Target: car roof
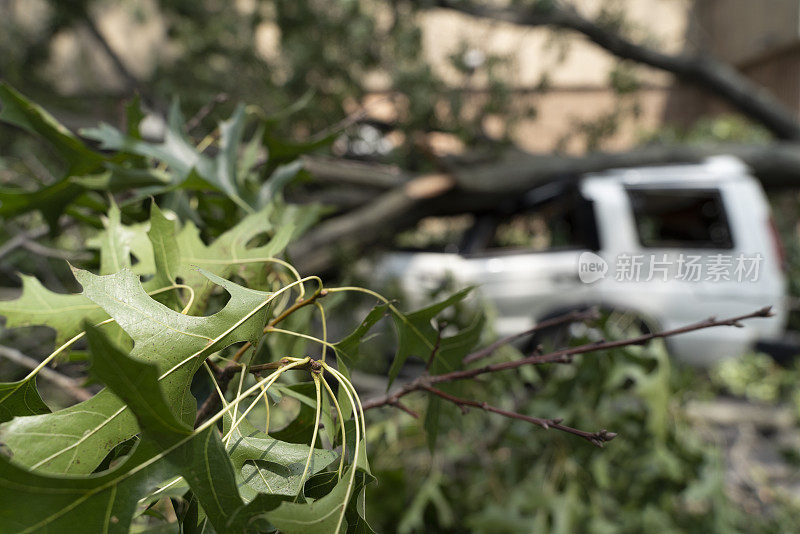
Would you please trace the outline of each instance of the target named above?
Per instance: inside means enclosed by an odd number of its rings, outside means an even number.
[[[740,160],[731,156],[716,156],[705,160],[700,163],[610,169],[602,172],[586,174],[582,177],[582,181],[609,180],[617,181],[627,185],[643,185],[654,183],[692,185],[693,183],[724,182],[747,180],[754,180],[747,166]]]

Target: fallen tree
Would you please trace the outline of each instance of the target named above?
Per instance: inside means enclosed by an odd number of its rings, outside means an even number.
[[[519,151],[508,151],[499,157],[461,156],[446,160],[447,173],[412,176],[397,167],[329,158],[304,157],[305,166],[322,184],[338,183],[348,187],[354,186],[354,177],[372,176],[371,194],[363,196],[360,203],[322,223],[292,247],[292,255],[306,271],[325,271],[335,264],[337,253],[330,245],[334,243],[352,254],[389,238],[398,231],[412,226],[426,216],[490,210],[532,188],[554,181],[575,180],[584,174],[616,168],[698,162],[711,156],[732,155],[744,162],[760,180],[766,189],[793,188],[800,186],[800,143],[778,142],[766,145],[715,144],[699,145],[655,145],[618,153],[594,153],[583,156],[526,153]]]

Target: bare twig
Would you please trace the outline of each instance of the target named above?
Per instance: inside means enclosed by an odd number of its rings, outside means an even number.
[[[215,108],[218,105],[227,102],[229,98],[228,94],[221,92],[214,96],[212,100],[204,105],[195,115],[188,120],[185,126],[187,133],[191,133]]]
[[[600,341],[559,350],[545,354],[538,354],[518,360],[499,363],[462,371],[458,371],[430,377],[430,384],[469,379],[482,374],[518,368],[526,365],[559,362],[574,355],[626,346],[640,345],[653,339],[669,337],[702,329],[723,326],[743,327],[741,321],[753,318],[764,318],[773,316],[769,306],[751,313],[728,319],[718,320],[713,317],[693,324],[671,330],[646,334],[628,339],[613,341]]]
[[[598,310],[593,308],[585,311],[573,311],[541,322],[526,331],[519,333],[500,339],[483,349],[468,355],[463,359],[463,363],[466,365],[487,357],[494,353],[498,349],[518,339],[548,328],[565,324],[576,322],[583,322],[591,320],[595,320],[599,318],[599,314]]]
[[[561,424],[562,419],[546,419],[533,417],[515,412],[505,410],[492,406],[485,402],[479,402],[453,396],[436,388],[429,386],[424,386],[423,389],[437,396],[455,404],[463,409],[466,407],[473,407],[514,419],[522,420],[539,426],[545,429],[551,428],[569,433],[580,437],[597,446],[602,447],[604,443],[614,439],[617,434],[604,429],[597,432],[588,432],[577,429]]]
[[[127,91],[131,93],[137,91],[141,91],[141,85],[139,81],[128,68],[100,30],[93,19],[90,13],[86,12],[84,23],[90,33],[98,43],[123,79]]]
[[[33,239],[37,239],[47,234],[48,229],[45,227],[34,230],[30,230],[19,233],[10,239],[0,247],[0,258],[1,258],[16,249],[22,246],[27,242]]]
[[[26,238],[22,243],[21,246],[27,250],[35,254],[46,257],[69,260],[72,261],[79,261],[91,259],[92,255],[87,253],[67,251],[54,248],[43,245],[35,241]]]
[[[92,397],[92,393],[81,387],[79,381],[64,375],[50,368],[43,367],[38,374],[58,386],[78,401],[83,401]],[[0,345],[0,355],[12,362],[23,367],[30,369],[35,369],[40,363],[40,362],[24,354],[18,350],[10,347]]]
[[[443,330],[446,326],[446,322],[439,322],[437,325],[437,336],[435,344],[427,361],[425,368],[425,372],[428,373],[433,362],[440,348],[442,338],[442,334]]]
[[[392,407],[393,406],[403,411],[408,414],[412,417],[418,420],[419,416],[416,412],[415,412],[409,408],[400,401],[398,400],[397,400],[392,403]]]
[[[682,80],[703,88],[722,98],[747,116],[758,121],[780,139],[800,140],[800,126],[794,114],[771,93],[755,83],[729,65],[703,55],[671,54],[629,40],[618,31],[583,17],[576,9],[563,2],[546,2],[546,7],[536,5],[527,7],[514,5],[504,7],[485,2],[470,2],[447,0],[437,0],[436,5],[479,17],[505,21],[522,26],[535,27],[546,26],[575,31],[618,58],[629,60],[671,73]]]
[[[560,420],[540,419],[504,411],[481,402],[455,398],[434,387],[437,384],[472,379],[480,375],[518,368],[527,365],[534,365],[569,361],[573,355],[628,346],[640,345],[652,339],[664,338],[707,328],[722,326],[742,327],[742,321],[753,318],[764,318],[772,316],[771,307],[766,307],[751,313],[727,319],[719,320],[712,317],[706,320],[671,330],[646,334],[629,339],[614,341],[600,341],[543,354],[535,354],[530,357],[437,375],[422,375],[393,392],[364,402],[363,409],[367,410],[383,406],[397,406],[403,396],[419,391],[426,391],[444,398],[462,407],[473,406],[509,417],[520,419],[545,427],[553,427],[582,437],[597,445],[614,438],[614,434],[604,430],[596,433],[589,433],[560,425]],[[488,349],[496,350],[500,345],[494,344],[474,354],[481,356]],[[507,343],[513,340],[514,336],[500,340]]]

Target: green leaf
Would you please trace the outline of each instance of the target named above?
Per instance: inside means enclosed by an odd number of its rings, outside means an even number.
[[[147,235],[150,241],[154,264],[154,272],[153,277],[147,285],[152,288],[165,287],[176,283],[180,262],[180,253],[176,238],[176,222],[167,218],[153,201],[151,205],[150,225]],[[156,299],[174,309],[178,307],[179,303],[178,294],[173,290]]]
[[[65,208],[86,191],[82,186],[65,179],[61,179],[52,184],[33,192],[25,192],[17,189],[5,188],[0,188],[0,216],[11,217],[34,211],[40,211],[52,230],[58,228],[58,220]]]
[[[164,139],[160,144],[153,143],[128,135],[105,123],[101,123],[99,127],[81,130],[81,135],[100,142],[102,148],[154,159],[166,164],[172,173],[172,185],[206,190],[210,187],[224,193],[241,208],[248,212],[252,212],[251,206],[242,199],[236,181],[236,157],[241,144],[245,117],[244,106],[239,106],[229,120],[220,124],[221,132],[220,151],[214,160],[199,151],[183,132],[184,121],[180,113],[179,105],[176,100],[172,106]]]
[[[85,188],[102,192],[112,192],[127,191],[138,188],[150,188],[150,194],[166,190],[172,186],[172,181],[169,173],[153,168],[132,168],[106,163],[101,172],[86,175],[70,177],[70,182],[81,186]]]
[[[306,382],[289,386],[274,385],[276,390],[286,396],[290,396],[300,401],[300,409],[296,417],[283,428],[271,433],[273,437],[279,440],[291,443],[310,443],[314,429],[314,425],[316,421],[316,396],[314,384],[310,382]],[[323,418],[330,420],[330,412],[323,414]],[[317,448],[323,445],[317,442]]]
[[[83,187],[68,180],[66,176],[77,174],[84,174],[94,171],[105,161],[104,157],[86,147],[83,142],[42,108],[30,101],[3,81],[0,85],[0,120],[18,127],[47,141],[68,165],[68,170],[65,177],[37,191],[29,192],[6,188],[0,188],[0,216],[15,216],[25,212],[39,210],[52,228],[56,228],[58,219],[68,205],[85,191]]]
[[[453,335],[448,337],[442,337],[439,343],[439,347],[432,361],[430,369],[430,373],[436,375],[458,370],[463,367],[461,363],[464,357],[468,355],[476,346],[479,342],[485,325],[485,316],[481,313],[477,313],[473,319],[467,327]]]
[[[0,102],[3,106],[0,110],[0,120],[23,129],[46,140],[69,165],[69,174],[80,174],[85,173],[97,167],[105,160],[103,156],[87,148],[83,142],[41,107],[31,102],[5,82],[0,82]]]
[[[354,365],[359,359],[358,349],[364,337],[375,324],[381,319],[386,316],[389,304],[385,303],[374,306],[355,330],[346,337],[333,345],[337,353],[348,366]]]
[[[259,191],[257,205],[260,207],[266,206],[272,202],[290,181],[296,177],[303,167],[302,160],[295,160],[294,162],[279,166],[263,184]]]
[[[6,328],[33,326],[48,326],[56,331],[56,344],[60,345],[65,341],[82,331],[82,325],[85,320],[93,323],[97,323],[108,318],[108,314],[96,304],[81,294],[62,294],[53,292],[47,289],[34,277],[27,275],[21,274],[22,284],[22,292],[18,299],[7,301],[0,301],[0,315],[6,316]]]
[[[198,266],[219,276],[226,277],[236,274],[249,282],[254,276],[264,271],[264,262],[282,252],[295,234],[295,228],[289,223],[276,228],[269,220],[274,208],[268,207],[246,217],[237,225],[223,234],[210,245],[205,245],[200,237],[198,228],[189,221],[175,237],[181,260],[175,263],[174,273],[195,289],[196,297],[194,309],[203,309],[213,287],[191,266]],[[263,246],[248,248],[248,243],[257,236],[271,231],[275,232],[271,240]]]
[[[349,367],[354,365],[360,359],[359,350],[362,341],[371,328],[381,319],[386,316],[389,305],[387,302],[373,307],[355,330],[337,343],[333,344],[337,359],[337,369],[349,380],[350,378]],[[340,386],[337,394],[337,398],[345,419],[349,418],[351,413],[351,408],[343,387]]]
[[[289,443],[278,440],[260,431],[245,419],[236,428],[227,447],[237,475],[241,480],[239,487],[243,498],[247,502],[251,501],[257,493],[266,493],[293,497],[299,494],[301,487],[301,477],[311,448],[305,444]],[[315,448],[308,473],[312,475],[320,471],[333,462],[339,456],[333,451]],[[226,435],[231,425],[231,418],[226,416],[224,420],[223,430]]]
[[[125,105],[126,123],[126,132],[131,137],[141,139],[141,135],[139,129],[139,125],[145,117],[145,113],[141,105],[141,96],[137,94]]]
[[[3,529],[10,532],[35,532],[46,531],[64,533],[101,532],[126,533],[139,500],[154,490],[164,481],[179,475],[187,481],[217,530],[223,532],[243,505],[236,489],[233,469],[220,441],[216,429],[212,427],[197,433],[174,417],[160,389],[157,368],[129,357],[110,344],[98,330],[88,326],[87,331],[93,362],[92,371],[134,412],[143,431],[142,441],[123,463],[106,473],[89,477],[54,477],[31,472],[22,468],[0,455],[0,500],[3,504]],[[230,532],[241,532],[240,527]]]
[[[242,155],[238,158],[237,169],[237,183],[241,188],[249,181],[260,181],[255,168],[258,161],[259,156],[266,152],[261,141],[265,127],[263,123],[258,125],[255,132],[242,151]]]
[[[139,274],[149,274],[155,271],[155,265],[153,257],[153,250],[147,235],[148,224],[125,226],[121,224],[121,213],[116,203],[112,199],[107,216],[102,219],[105,228],[93,238],[87,241],[87,247],[99,249],[101,259],[100,274],[110,274],[118,272],[123,269],[132,267],[131,253],[135,251],[135,255],[139,261],[133,271]]]
[[[329,145],[337,138],[340,132],[336,131],[330,133],[320,138],[304,142],[293,142],[273,136],[268,128],[264,134],[264,142],[269,152],[271,162],[284,162],[293,160],[299,156]]]
[[[210,317],[197,317],[180,314],[164,306],[147,295],[136,276],[128,269],[112,275],[100,276],[75,269],[76,278],[84,287],[84,295],[103,308],[136,343],[131,356],[139,360],[156,364],[161,373],[178,367],[160,381],[170,405],[181,420],[188,422],[193,420],[196,407],[189,390],[191,379],[207,355],[235,342],[253,340],[259,336],[268,312],[264,308],[241,324],[240,320],[259,306],[267,298],[265,293],[244,288],[207,272],[202,273],[230,293],[231,298],[222,310]],[[51,414],[16,418],[0,427],[0,439],[11,449],[17,462],[43,472],[58,473],[91,473],[113,447],[136,434],[138,429],[132,414],[114,394],[106,389],[88,400]]]
[[[152,143],[128,136],[116,128],[106,123],[101,123],[98,127],[81,130],[81,135],[85,137],[99,142],[102,149],[122,152],[155,159],[166,164],[175,175],[176,185],[186,179],[194,168],[203,168],[202,173],[211,174],[211,161],[205,156],[199,153],[194,145],[186,138],[181,129],[180,119],[175,120],[177,103],[174,103],[170,113],[172,118],[166,131],[164,140],[159,144]]]
[[[351,495],[358,495],[370,478],[360,470],[356,473],[354,486],[350,492],[350,473],[353,467],[349,467],[343,474],[341,478],[331,491],[310,503],[301,504],[289,502],[283,502],[275,509],[262,515],[284,534],[328,534],[336,531],[342,509],[349,504],[354,505],[358,498],[352,498]],[[321,475],[326,479],[331,480],[331,475]],[[309,480],[309,484],[314,484],[313,480]]]
[[[145,363],[126,355],[108,342],[100,331],[90,326],[86,329],[92,356],[92,373],[102,380],[113,393],[121,398],[136,417],[145,439],[154,441],[162,451],[166,462],[188,483],[217,530],[223,531],[228,521],[243,504],[236,488],[236,481],[230,460],[215,428],[211,426],[204,431],[194,433],[190,425],[176,417],[164,394],[161,372],[157,366]]]
[[[485,316],[479,312],[468,326],[452,336],[442,338],[439,342],[439,346],[431,362],[430,371],[432,375],[442,374],[458,370],[463,367],[461,363],[465,356],[469,354],[479,342],[485,323]],[[428,447],[433,451],[437,441],[442,403],[442,399],[430,394],[424,422]],[[459,383],[441,383],[438,388],[452,394],[457,394],[460,388]]]
[[[461,301],[474,289],[470,287],[462,290],[442,301],[405,315],[394,313],[393,318],[398,334],[398,348],[389,372],[389,387],[395,380],[408,357],[413,355],[425,360],[430,356],[436,344],[438,333],[431,323],[432,319],[446,309]]]
[[[35,377],[24,379],[20,381],[9,383],[0,383],[0,423],[6,422],[17,416],[37,415],[51,412],[49,408],[42,400],[37,390]]]
[[[230,119],[219,123],[220,139],[220,149],[216,159],[216,178],[219,183],[219,187],[230,196],[239,196],[238,186],[240,182],[238,175],[237,162],[239,149],[242,144],[244,132],[246,115],[244,105],[239,103]]]

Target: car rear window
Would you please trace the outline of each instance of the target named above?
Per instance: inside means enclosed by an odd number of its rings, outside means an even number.
[[[639,239],[642,246],[650,248],[694,248],[733,249],[733,241],[724,206],[719,190],[661,190],[628,188]]]

